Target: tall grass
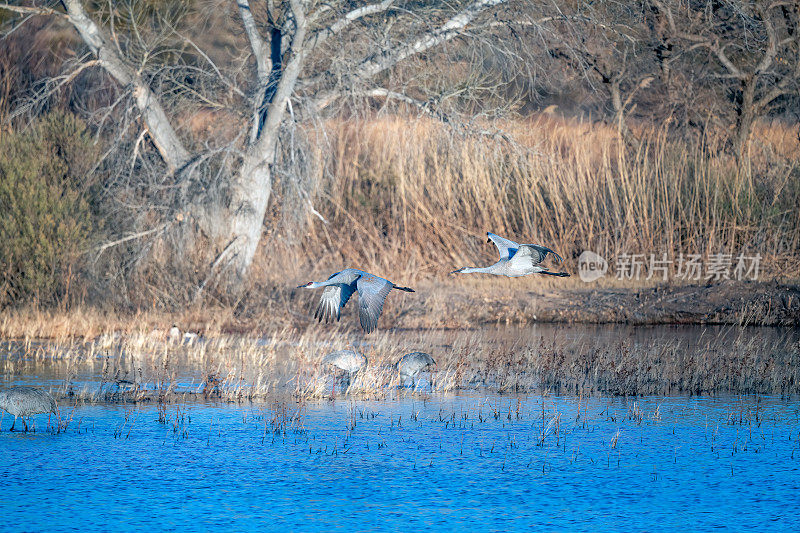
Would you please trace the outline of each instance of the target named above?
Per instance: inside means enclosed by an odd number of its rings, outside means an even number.
[[[312,216],[300,255],[317,263],[327,250],[328,263],[358,265],[388,273],[417,273],[425,277],[495,255],[481,237],[489,230],[531,242],[547,243],[573,263],[583,250],[593,250],[610,259],[622,253],[669,254],[760,253],[769,274],[781,273],[796,277],[800,271],[797,251],[800,247],[800,146],[791,128],[779,124],[763,125],[756,135],[747,164],[739,169],[722,148],[723,139],[709,135],[693,141],[672,138],[664,129],[640,128],[638,148],[622,147],[614,130],[606,126],[546,116],[506,123],[501,126],[510,143],[480,135],[458,135],[436,121],[389,117],[362,122],[334,121],[326,126],[327,143],[320,143],[320,156],[327,161],[328,180],[322,180],[316,207],[328,224]]]
[[[458,332],[434,330],[379,332],[367,342],[351,343],[338,331],[284,329],[260,338],[227,335],[209,331],[207,335],[169,342],[165,330],[104,334],[87,339],[65,338],[44,342],[27,339],[0,344],[0,375],[36,375],[38,379],[60,383],[53,392],[60,397],[90,401],[170,401],[193,398],[239,401],[288,395],[303,399],[320,398],[343,393],[334,383],[335,369],[320,362],[325,354],[345,348],[355,349],[365,354],[369,362],[354,378],[347,394],[363,397],[384,398],[398,394],[399,377],[393,365],[404,353],[421,350],[432,354],[437,364],[420,377],[430,382],[430,392],[445,393],[457,390],[484,390],[508,393],[533,392],[582,395],[767,394],[793,396],[800,393],[800,347],[794,334],[724,329],[675,335],[665,330],[637,337],[625,329],[535,332],[480,330]]]

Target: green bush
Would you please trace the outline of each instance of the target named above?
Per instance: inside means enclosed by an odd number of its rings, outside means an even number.
[[[75,281],[81,274],[83,261],[97,228],[88,197],[90,181],[87,175],[97,159],[98,152],[83,122],[72,114],[53,111],[22,132],[0,133],[0,306],[31,301],[54,303],[63,301],[69,297]]]

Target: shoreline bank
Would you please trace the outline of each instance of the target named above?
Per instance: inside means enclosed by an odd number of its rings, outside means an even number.
[[[500,324],[524,326],[539,323],[570,324],[689,325],[720,325],[800,327],[800,283],[726,281],[702,285],[671,285],[637,288],[601,287],[550,287],[517,289],[511,284],[489,285],[479,281],[471,285],[441,284],[434,281],[423,281],[416,285],[417,291],[412,297],[388,299],[378,326],[379,330],[398,329],[446,329],[473,328]],[[241,306],[204,305],[173,312],[162,310],[119,311],[90,306],[67,310],[27,307],[0,310],[0,339],[19,338],[91,337],[110,332],[146,332],[166,335],[173,323],[181,330],[207,335],[224,334],[263,335],[285,330],[303,330],[314,328],[360,334],[356,307],[351,303],[342,310],[341,321],[333,324],[317,324],[312,315],[320,295],[287,288],[256,298]]]

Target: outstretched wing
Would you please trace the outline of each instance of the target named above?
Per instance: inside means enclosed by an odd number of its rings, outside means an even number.
[[[542,258],[539,253],[539,252],[527,245],[522,245],[512,256],[508,264],[510,269],[519,270],[528,270],[533,266],[541,262]]]
[[[522,245],[527,246],[532,248],[538,252],[540,256],[539,262],[543,261],[546,257],[548,253],[552,254],[560,263],[563,263],[563,258],[553,250],[544,246],[533,244]]]
[[[529,244],[522,244],[517,251],[512,257],[509,263],[512,268],[529,268],[540,264],[546,257],[548,253],[552,254],[560,261],[564,261],[560,256],[550,249],[542,246]]]
[[[393,287],[392,283],[382,278],[370,274],[366,274],[358,279],[357,286],[359,293],[359,305],[360,321],[362,329],[367,333],[372,332],[377,326],[377,322],[382,310],[383,305],[386,297]]]
[[[355,284],[336,284],[325,287],[323,291],[317,308],[314,317],[321,321],[327,322],[332,321],[334,317],[338,320],[340,319],[340,312],[355,291]]]
[[[516,253],[520,245],[513,241],[504,238],[490,232],[486,232],[488,237],[497,247],[500,253],[501,259],[508,258]]]

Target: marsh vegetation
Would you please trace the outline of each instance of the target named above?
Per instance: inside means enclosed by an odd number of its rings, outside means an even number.
[[[111,333],[84,340],[70,338],[39,341],[31,339],[5,341],[0,370],[4,376],[36,376],[63,400],[70,402],[173,402],[193,398],[237,402],[261,400],[277,394],[301,400],[335,396],[332,368],[320,364],[325,354],[351,348],[367,356],[368,364],[356,373],[347,395],[362,398],[391,399],[403,394],[394,363],[404,354],[419,350],[433,355],[437,365],[426,371],[423,390],[436,394],[469,391],[571,395],[652,396],[725,394],[763,394],[792,397],[800,392],[800,338],[795,330],[712,327],[672,327],[640,328],[588,326],[535,326],[531,328],[478,329],[469,331],[417,330],[379,332],[363,340],[345,338],[337,332],[283,330],[258,338],[219,334],[191,335],[170,342],[164,332]]]
[[[368,527],[378,518],[382,525],[422,523],[442,527],[553,525],[577,530],[632,523],[646,527],[656,518],[676,527],[708,529],[725,524],[730,512],[751,501],[751,507],[737,514],[738,523],[760,527],[766,498],[780,509],[794,501],[800,438],[797,400],[800,341],[797,329],[722,327],[653,327],[540,325],[528,328],[490,328],[467,330],[390,330],[347,339],[341,331],[279,330],[256,337],[205,331],[170,337],[167,330],[108,332],[86,337],[18,338],[0,344],[0,386],[30,384],[51,391],[59,400],[60,419],[49,422],[40,414],[27,433],[0,432],[0,474],[14,481],[1,505],[5,516],[42,528],[64,520],[80,520],[88,530],[103,529],[109,513],[123,513],[133,496],[148,506],[149,518],[178,525],[218,520],[220,503],[236,514],[226,522],[288,527]],[[369,359],[344,391],[331,368],[321,364],[324,355],[340,349],[355,349]],[[418,375],[415,386],[403,386],[393,365],[401,355],[418,349],[433,354],[437,364]],[[47,513],[22,515],[20,509],[57,503],[60,510],[57,518]],[[87,508],[79,503],[87,489],[105,503]],[[166,497],[193,496],[176,511]],[[615,499],[613,509],[597,508],[597,497]],[[355,512],[352,501],[367,501],[370,513]],[[782,514],[777,523],[791,528],[794,518]],[[631,491],[652,494],[644,500],[630,497]],[[299,510],[295,501],[301,497],[313,502]],[[700,496],[714,490],[713,505]],[[58,482],[59,494],[42,488]],[[126,523],[136,525],[142,518],[137,514]]]
[[[613,2],[553,3],[503,0],[440,3],[385,1],[363,6],[349,2],[259,3],[201,0],[186,2],[96,4],[69,0],[51,9],[27,2],[7,4],[0,19],[5,45],[0,53],[0,147],[0,204],[8,215],[0,229],[0,307],[96,307],[128,312],[213,307],[221,313],[247,314],[268,306],[286,316],[291,295],[284,273],[303,271],[305,278],[354,266],[406,284],[428,282],[443,300],[454,286],[444,276],[452,267],[492,256],[480,237],[489,230],[523,240],[549,244],[566,258],[566,268],[574,274],[581,251],[594,250],[612,263],[623,254],[671,259],[665,278],[644,263],[640,279],[602,280],[600,287],[678,284],[678,256],[760,256],[759,279],[792,283],[800,273],[800,183],[797,128],[798,12],[779,4],[737,0],[705,7],[685,0],[642,0],[625,7]],[[787,323],[754,316],[747,323]],[[707,282],[706,271],[688,283]]]

